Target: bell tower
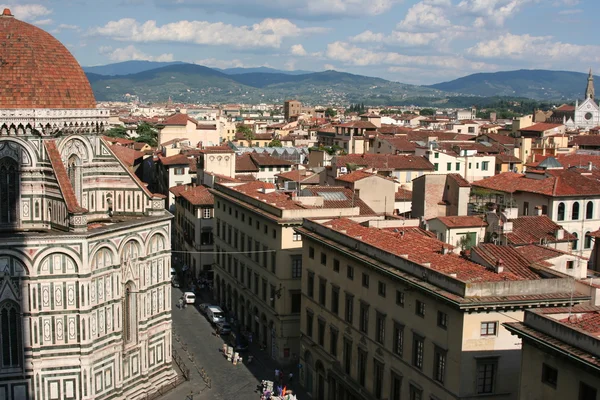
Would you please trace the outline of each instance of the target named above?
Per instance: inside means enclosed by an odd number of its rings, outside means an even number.
[[[588,98],[594,100],[595,96],[595,92],[594,88],[592,71],[590,67],[585,95],[585,98],[588,99]]]

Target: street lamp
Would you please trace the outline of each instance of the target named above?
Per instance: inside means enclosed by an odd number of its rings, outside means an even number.
[[[274,298],[280,299],[282,294],[282,285],[280,282],[280,286],[275,292],[274,290],[273,295],[274,296],[270,297],[270,301],[274,301],[276,299]]]

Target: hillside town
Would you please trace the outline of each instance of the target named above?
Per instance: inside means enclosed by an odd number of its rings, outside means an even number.
[[[320,400],[565,399],[596,400],[600,389],[600,175],[600,110],[591,69],[577,100],[505,119],[486,109],[354,104],[307,105],[291,97],[280,104],[207,104],[120,102],[97,102],[86,74],[64,44],[43,29],[23,21],[6,8],[0,17],[0,71],[0,130],[0,400],[48,399],[311,399]]]

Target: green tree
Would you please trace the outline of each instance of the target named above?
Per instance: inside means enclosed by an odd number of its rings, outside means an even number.
[[[127,129],[123,126],[115,126],[106,131],[105,130],[105,135],[110,137],[119,138],[129,138],[128,134],[127,133]]]
[[[430,108],[424,108],[419,111],[419,114],[422,116],[430,116],[435,115],[435,110]]]
[[[156,147],[158,144],[158,132],[157,128],[153,125],[147,122],[143,122],[138,125],[136,132],[139,136],[134,140],[137,142],[141,142],[146,143],[152,147]]]
[[[327,118],[331,118],[336,116],[337,112],[332,108],[330,107],[325,110],[325,115]]]
[[[282,144],[280,140],[278,139],[273,139],[268,145],[268,147],[282,147]]]
[[[245,135],[251,133],[252,133],[252,129],[248,126],[243,124],[238,124],[236,128],[236,132],[239,133],[241,133]]]

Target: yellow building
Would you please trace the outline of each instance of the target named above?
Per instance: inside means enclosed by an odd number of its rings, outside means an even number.
[[[501,266],[489,269],[459,257],[440,241],[416,230],[397,228],[388,230],[366,227],[346,217],[332,220],[307,220],[295,230],[303,237],[302,312],[301,317],[300,382],[317,399],[353,400],[358,399],[517,399],[520,358],[520,345],[501,324],[522,319],[524,307],[556,306],[571,301],[575,303],[588,301],[590,297],[587,287],[577,288],[573,279],[550,270],[514,269]]]
[[[519,398],[530,400],[560,400],[565,399],[596,400],[600,391],[600,340],[597,335],[600,328],[600,307],[584,306],[553,308],[550,313],[539,310],[526,311],[524,321],[504,324],[507,330],[522,339],[522,354]]]

